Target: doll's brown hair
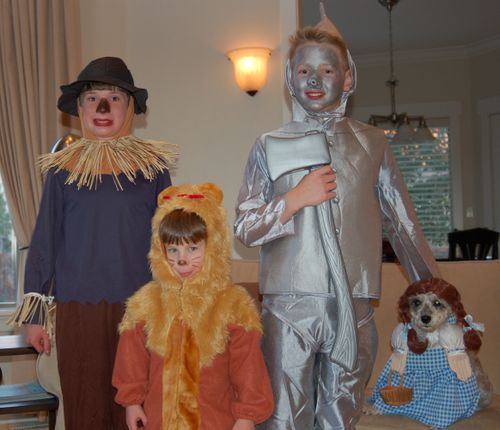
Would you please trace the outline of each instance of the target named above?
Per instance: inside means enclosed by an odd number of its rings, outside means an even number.
[[[452,285],[442,279],[436,278],[424,279],[411,284],[400,298],[398,303],[399,315],[403,323],[409,323],[411,320],[409,298],[416,295],[421,294],[433,293],[449,304],[457,320],[457,323],[463,327],[470,327],[465,319],[466,313],[461,301],[461,296],[457,289]],[[467,350],[478,351],[482,345],[480,334],[475,330],[471,328],[464,332],[464,343]],[[415,329],[410,329],[408,333],[407,343],[410,350],[415,353],[420,354],[426,351],[428,342],[419,340]]]

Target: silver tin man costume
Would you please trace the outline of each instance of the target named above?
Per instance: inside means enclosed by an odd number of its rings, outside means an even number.
[[[261,246],[260,263],[260,290],[263,295],[264,353],[271,376],[276,403],[274,416],[259,428],[268,429],[354,429],[361,413],[364,390],[371,373],[377,349],[377,336],[370,299],[380,299],[382,249],[381,238],[383,226],[399,259],[412,281],[439,275],[434,259],[420,228],[403,180],[382,130],[344,116],[348,98],[354,91],[356,83],[355,66],[348,52],[349,67],[352,75],[352,86],[342,93],[338,107],[326,112],[309,111],[298,95],[293,80],[293,57],[287,65],[286,80],[293,102],[293,121],[280,128],[258,138],[250,153],[236,207],[235,235],[247,246]],[[283,138],[295,142],[318,132],[326,134],[332,167],[336,173],[337,197],[330,208],[350,290],[357,323],[357,359],[353,371],[330,358],[338,334],[339,312],[335,281],[322,246],[322,232],[315,207],[304,207],[284,224],[280,221],[285,209],[284,194],[297,185],[307,172],[299,169],[272,180],[266,154],[266,140]],[[322,20],[316,28],[340,36],[322,10]],[[321,87],[321,78],[315,77],[308,85],[315,88]],[[309,49],[318,49],[316,43]]]

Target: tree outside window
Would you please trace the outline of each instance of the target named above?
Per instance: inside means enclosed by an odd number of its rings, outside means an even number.
[[[0,177],[0,304],[12,304],[16,302],[17,290],[15,281],[16,277],[15,269],[16,265],[15,257],[16,243],[12,227],[11,220],[6,202],[3,185]]]

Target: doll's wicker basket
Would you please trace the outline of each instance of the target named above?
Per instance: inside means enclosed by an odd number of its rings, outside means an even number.
[[[394,406],[401,406],[407,404],[412,401],[413,392],[413,388],[408,388],[403,386],[403,375],[401,375],[400,380],[400,386],[391,386],[392,378],[392,369],[390,369],[388,376],[388,385],[380,389],[380,394],[383,400],[387,405]]]

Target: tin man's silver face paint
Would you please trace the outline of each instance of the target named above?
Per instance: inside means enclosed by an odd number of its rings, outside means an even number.
[[[292,67],[292,86],[298,101],[305,109],[314,112],[327,112],[333,110],[338,107],[344,87],[345,74],[342,65],[342,61],[335,46],[325,43],[316,43],[312,42],[299,46],[291,63]]]

